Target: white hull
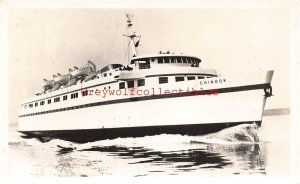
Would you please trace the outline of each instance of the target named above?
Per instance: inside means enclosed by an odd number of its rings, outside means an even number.
[[[264,107],[266,100],[265,94],[263,89],[251,90],[221,93],[214,95],[208,95],[186,96],[169,98],[146,100],[97,106],[39,115],[19,118],[19,131],[35,131],[58,130],[95,129],[112,128],[133,127],[156,126],[174,125],[195,124],[221,123],[261,121]]]
[[[173,82],[166,84],[160,84],[159,87],[162,91],[176,89],[195,89],[204,93],[199,93],[189,96],[183,92],[181,95],[170,96],[128,95],[113,95],[102,98],[96,95],[88,96],[82,96],[80,92],[78,98],[29,109],[20,112],[19,124],[18,131],[28,135],[30,137],[53,137],[78,142],[85,142],[108,138],[135,136],[152,135],[163,133],[175,133],[196,135],[215,132],[227,127],[234,126],[243,123],[251,123],[255,122],[260,125],[264,108],[268,94],[266,92],[270,87],[273,71],[266,71],[248,75],[233,82],[229,79],[218,77],[180,82]],[[91,81],[77,89],[70,87],[74,90],[56,94],[62,96],[66,94],[74,93],[74,91],[81,92],[82,89],[95,90],[100,87],[95,83],[98,81]],[[147,83],[151,86],[157,82],[157,77],[148,78]],[[112,89],[116,89],[119,83],[117,81],[108,84]],[[218,94],[209,94],[205,93],[207,90],[211,92],[218,92]],[[149,90],[151,88],[141,87],[140,90]]]
[[[142,136],[141,130],[152,135],[156,133],[201,133],[217,131],[228,126],[232,126],[242,123],[261,122],[263,112],[267,97],[271,96],[271,82],[273,71],[263,71],[250,74],[243,74],[230,78],[220,77],[215,70],[200,68],[201,58],[180,54],[161,53],[154,55],[137,56],[138,42],[135,33],[131,31],[132,24],[130,16],[127,16],[127,30],[128,44],[132,52],[127,53],[130,59],[129,65],[111,64],[98,71],[93,63],[89,62],[91,66],[72,71],[73,78],[77,80],[73,85],[66,85],[41,94],[35,97],[24,100],[20,111],[18,131],[33,136],[65,138],[69,137],[78,141],[83,138],[88,141],[98,139],[103,136],[116,137],[118,133],[123,136]],[[92,67],[95,77],[91,78],[86,75],[81,76],[80,81],[76,76],[88,69],[90,74]],[[96,95],[96,91],[106,93],[112,90],[116,91],[114,94],[103,97]],[[157,89],[164,92],[157,96]],[[135,93],[131,93],[134,88]],[[154,88],[154,93],[150,92]],[[130,95],[124,93],[127,91]]]

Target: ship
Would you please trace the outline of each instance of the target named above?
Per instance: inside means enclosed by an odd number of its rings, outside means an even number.
[[[133,30],[133,15],[126,14],[126,32],[123,36],[128,40],[127,64],[113,63],[103,67],[99,70],[94,62],[89,61],[82,67],[73,66],[66,74],[56,73],[51,80],[44,79],[42,83],[43,91],[38,93],[34,96],[23,101],[20,108],[18,122],[18,132],[22,133],[24,138],[36,138],[44,142],[54,139],[59,139],[81,143],[105,139],[112,139],[120,137],[136,137],[161,134],[201,135],[216,132],[225,128],[245,124],[250,124],[254,123],[261,127],[263,113],[267,98],[272,97],[272,89],[271,82],[274,71],[270,70],[244,73],[237,77],[232,77],[218,74],[216,70],[203,68],[201,58],[194,56],[160,51],[156,54],[146,55],[140,55],[138,51],[141,38]]]

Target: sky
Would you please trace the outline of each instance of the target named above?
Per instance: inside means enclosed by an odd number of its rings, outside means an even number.
[[[215,69],[224,77],[228,74],[250,72],[273,69],[275,71],[272,83],[274,96],[267,101],[266,109],[289,107],[289,70],[291,37],[290,32],[290,13],[287,9],[271,8],[252,8],[222,9],[217,9],[14,9],[10,10],[8,24],[9,32],[9,122],[16,122],[19,108],[22,100],[42,91],[41,83],[43,78],[50,79],[57,73],[66,74],[69,68],[76,66],[82,66],[89,60],[93,61],[99,69],[108,64],[113,63],[126,64],[125,57],[126,42],[124,37],[126,22],[125,13],[133,14],[133,29],[137,34],[142,36],[139,50],[139,54],[155,54],[161,51],[168,51],[196,56],[202,59],[201,67]]]

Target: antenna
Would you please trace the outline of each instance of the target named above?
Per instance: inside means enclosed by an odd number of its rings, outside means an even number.
[[[139,45],[140,39],[137,42],[136,39],[138,37],[140,38],[141,36],[137,36],[132,30],[132,21],[133,15],[131,14],[126,13],[127,22],[126,31],[126,35],[124,33],[123,36],[126,36],[128,38],[128,46],[127,50],[128,62],[129,64],[129,62],[132,57],[136,57],[138,55],[138,51],[137,49]]]
[[[127,21],[127,22],[131,22],[132,17],[133,19],[133,14],[126,13],[126,16],[128,20]]]

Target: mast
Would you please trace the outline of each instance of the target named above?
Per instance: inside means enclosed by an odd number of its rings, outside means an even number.
[[[139,45],[139,41],[141,40],[136,41],[136,38],[139,37],[139,38],[142,36],[138,36],[132,30],[132,19],[133,15],[131,14],[126,14],[127,22],[126,30],[127,34],[128,35],[122,35],[125,36],[128,38],[128,54],[127,52],[128,56],[128,62],[132,57],[136,57],[138,54],[137,46],[138,47]]]

